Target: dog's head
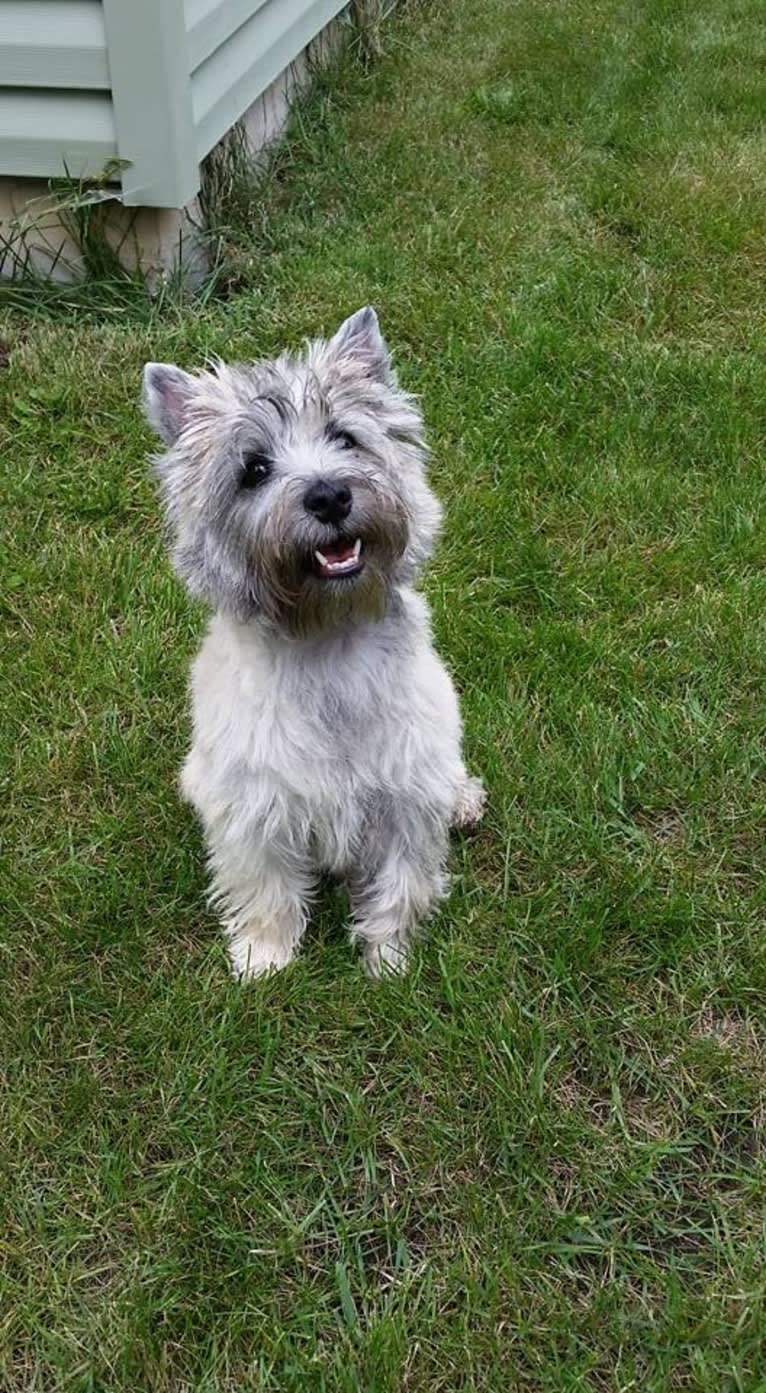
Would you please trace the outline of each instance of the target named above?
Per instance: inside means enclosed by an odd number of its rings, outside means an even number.
[[[298,636],[383,614],[394,586],[411,580],[432,546],[440,520],[440,508],[425,479],[422,417],[413,399],[398,387],[374,310],[365,307],[346,321],[332,339],[310,343],[303,354],[247,365],[217,365],[193,376],[172,365],[149,363],[144,372],[144,412],[167,448],[154,458],[172,533],[175,566],[193,593],[243,620],[257,615]]]

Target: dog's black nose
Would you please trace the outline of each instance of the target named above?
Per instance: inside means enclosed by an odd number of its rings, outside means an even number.
[[[338,480],[318,480],[309,487],[304,495],[304,507],[324,523],[339,523],[347,517],[351,509],[352,497],[351,491],[347,484]]]

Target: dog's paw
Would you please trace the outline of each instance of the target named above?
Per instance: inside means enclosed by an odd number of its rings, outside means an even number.
[[[233,975],[241,980],[250,980],[282,969],[288,965],[294,956],[294,951],[288,944],[264,940],[242,934],[229,937],[228,952]]]
[[[477,777],[468,776],[460,788],[452,814],[451,825],[455,828],[469,828],[475,826],[482,818],[486,803],[486,792],[482,781]]]
[[[363,964],[366,975],[372,979],[378,979],[387,975],[400,975],[407,971],[409,960],[408,946],[399,939],[395,938],[378,942],[368,942],[364,948]]]

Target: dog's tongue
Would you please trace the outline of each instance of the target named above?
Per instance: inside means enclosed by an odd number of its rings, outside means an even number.
[[[326,561],[331,564],[336,564],[345,562],[352,558],[355,554],[355,549],[353,545],[341,545],[334,548],[322,547],[322,554]]]

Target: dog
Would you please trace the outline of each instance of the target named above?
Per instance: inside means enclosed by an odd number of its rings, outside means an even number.
[[[463,764],[461,719],[454,685],[433,647],[428,606],[413,584],[437,537],[442,511],[426,480],[423,420],[415,400],[399,386],[375,311],[368,306],[347,319],[331,339],[309,342],[302,353],[244,365],[215,364],[192,375],[171,364],[148,363],[144,371],[144,412],[166,448],[152,458],[171,534],[174,566],[193,596],[202,597],[215,611],[192,670],[193,740],[180,779],[181,792],[202,820],[211,872],[211,903],[221,912],[233,973],[250,978],[287,965],[298,950],[320,875],[340,878],[349,886],[352,930],[370,976],[405,969],[413,936],[447,889],[448,828],[476,823],[483,809],[484,789]]]

